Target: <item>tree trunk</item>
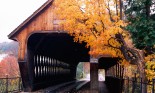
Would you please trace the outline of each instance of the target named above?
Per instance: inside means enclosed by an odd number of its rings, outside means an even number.
[[[133,63],[137,65],[138,67],[139,72],[141,79],[142,77],[142,82],[145,83],[147,82],[147,79],[145,71],[145,67],[144,56],[144,52],[141,50],[140,50],[133,48],[129,48],[124,40],[122,35],[120,34],[116,34],[117,41],[122,44],[120,48],[120,49],[123,54],[125,59],[131,63]],[[146,84],[142,84],[142,93],[147,93],[147,88]]]
[[[132,54],[133,52],[135,57],[136,55],[136,60],[130,60],[133,61],[137,61],[135,62],[130,62],[132,63],[136,63],[136,64],[138,67],[139,72],[140,76],[142,79],[143,85],[142,83],[142,93],[147,93],[147,88],[146,84],[143,83],[146,83],[147,81],[147,79],[145,69],[144,55],[144,52],[142,50],[138,50],[133,48],[134,49],[129,49]]]
[[[147,18],[151,17],[150,16],[150,11],[151,1],[153,0],[146,0],[145,4],[146,14]]]
[[[122,21],[123,17],[122,11],[123,7],[122,0],[119,0],[120,6],[120,18]]]
[[[118,7],[117,0],[115,0],[116,4],[115,3],[116,10],[116,14],[118,17]]]
[[[142,83],[142,93],[147,93],[147,88],[146,84],[143,83],[146,83],[147,81],[147,79],[145,69],[144,55],[144,52],[139,50],[137,50],[139,57],[138,58],[140,59],[137,60],[137,64],[140,76],[142,79],[143,85]]]

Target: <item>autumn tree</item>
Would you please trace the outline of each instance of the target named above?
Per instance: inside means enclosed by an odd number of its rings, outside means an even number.
[[[123,27],[127,25],[126,24],[122,19],[121,21],[119,11],[119,6],[118,1],[114,0],[68,0],[59,1],[61,0],[56,0],[56,9],[59,19],[63,20],[62,21],[61,24],[64,28],[63,30],[67,31],[70,35],[74,36],[75,43],[76,42],[81,42],[79,43],[85,42],[87,43],[87,47],[89,47],[91,48],[90,53],[90,55],[94,57],[98,57],[100,55],[104,55],[116,57],[123,57],[121,51],[111,46],[112,45],[116,47],[120,46],[120,44],[114,39],[112,38],[115,38],[115,34],[119,33],[123,34],[124,38],[128,36],[126,31],[124,31]],[[128,40],[127,38],[124,40]]]
[[[6,77],[7,74],[8,76],[9,77],[15,77],[19,76],[19,70],[17,61],[16,57],[12,56],[6,56],[0,63],[0,77],[4,77],[2,78]]]
[[[142,1],[136,0],[129,0],[125,7],[124,8],[128,13],[125,18],[128,18],[129,23],[126,30],[130,31],[128,32],[124,31],[124,26],[126,26],[126,23],[122,20],[123,16],[123,10],[122,1],[112,0],[69,0],[61,1],[57,0],[56,8],[58,15],[59,13],[58,18],[62,20],[61,24],[64,28],[64,30],[68,32],[68,33],[76,38],[73,39],[77,42],[81,42],[79,43],[85,42],[87,43],[87,47],[91,48],[90,52],[91,56],[97,57],[101,55],[105,55],[115,57],[119,57],[123,59],[122,63],[127,63],[126,61],[137,64],[140,74],[140,75],[143,79],[143,83],[144,82],[146,81],[145,62],[147,58],[143,58],[149,54],[153,53],[154,49],[154,31],[155,31],[153,26],[155,22],[151,19],[150,14],[151,0]],[[127,42],[130,42],[130,33],[136,48],[132,47],[131,48]],[[143,93],[145,93],[145,86],[143,86]]]
[[[127,32],[123,29],[126,24],[122,19],[122,12],[121,3],[120,3],[116,0],[62,0],[56,0],[55,3],[56,7],[55,9],[57,14],[57,18],[62,21],[60,22],[63,29],[61,30],[64,30],[72,36],[74,36],[74,41],[77,42],[81,43],[86,42],[86,47],[90,47],[90,51],[89,53],[92,57],[97,58],[101,56],[105,56],[118,57],[122,58],[122,62],[123,64],[127,63],[120,49],[119,48],[121,44],[117,40],[115,36],[115,35],[119,33],[120,34],[126,39],[124,40],[129,40],[129,36]],[[91,81],[91,89],[93,89],[92,85],[97,86],[96,78],[94,79],[92,78],[94,82],[94,85]],[[91,73],[90,77],[93,77]],[[98,71],[96,70],[94,69],[94,71]]]

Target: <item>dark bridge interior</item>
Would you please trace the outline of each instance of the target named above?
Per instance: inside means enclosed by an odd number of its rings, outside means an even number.
[[[53,86],[70,81],[72,81],[76,79],[76,72],[77,66],[79,62],[89,62],[90,58],[90,56],[88,53],[90,49],[89,49],[85,47],[85,43],[80,44],[74,42],[73,37],[72,37],[66,33],[62,32],[50,32],[46,33],[40,32],[42,33],[35,33],[31,35],[30,36],[27,41],[27,53],[25,61],[21,62],[19,60],[19,65],[23,83],[24,91],[33,91],[46,88],[49,86]],[[103,57],[98,60],[98,65],[97,69],[105,69],[106,73],[106,75],[113,75],[118,77],[122,77],[123,75],[122,67],[117,63],[119,59],[118,58],[104,57]],[[120,86],[114,86],[117,85],[122,85],[122,84],[119,79],[117,79],[106,76],[106,82],[107,87],[109,90],[113,90],[112,92],[110,91],[110,93],[120,93]],[[112,82],[113,84],[110,83]]]
[[[89,57],[88,52],[90,50],[85,47],[85,44],[82,44],[76,43],[73,41],[73,37],[72,37],[65,33],[51,33],[53,34],[45,33],[37,33],[35,34],[34,34],[29,37],[28,44],[28,48],[34,50],[35,55],[36,54],[40,54],[50,56],[53,58],[58,59],[62,60],[60,61],[69,62],[71,64],[75,64],[75,62],[84,61],[89,61]]]
[[[79,62],[89,62],[89,58],[90,58],[88,53],[89,49],[85,47],[85,46],[84,42],[83,44],[76,43],[73,41],[73,37],[72,37],[65,33],[36,33],[34,34],[33,34],[29,37],[27,47],[28,60],[30,79],[30,84],[31,90],[35,90],[41,88],[56,84],[56,83],[60,83],[73,80],[76,79],[76,68]]]

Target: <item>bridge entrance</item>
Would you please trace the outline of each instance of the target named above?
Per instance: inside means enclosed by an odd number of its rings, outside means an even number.
[[[27,85],[24,87],[30,87],[32,91],[40,88],[46,87],[50,85],[53,85],[57,83],[62,83],[68,81],[70,81],[76,79],[76,68],[79,62],[82,61],[89,61],[89,57],[88,53],[89,49],[85,47],[85,44],[74,43],[73,37],[72,37],[65,33],[54,32],[50,33],[35,33],[29,36],[31,37],[28,38],[27,49],[27,53],[28,75],[23,75],[23,79],[29,78],[30,79],[26,81],[23,83]],[[29,81],[29,85],[28,83]]]

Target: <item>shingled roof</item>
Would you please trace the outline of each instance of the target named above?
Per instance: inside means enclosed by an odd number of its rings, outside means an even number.
[[[52,4],[54,0],[49,0],[47,1],[38,9],[30,16],[22,23],[14,30],[8,35],[9,40],[10,39],[14,39],[12,38],[16,35],[27,25],[35,18],[41,13],[45,10]]]

